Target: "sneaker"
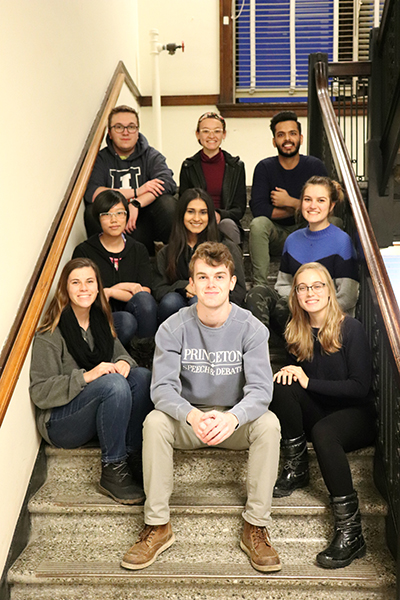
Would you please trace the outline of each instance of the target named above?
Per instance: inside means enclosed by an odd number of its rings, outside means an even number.
[[[279,557],[272,545],[266,527],[261,527],[252,525],[245,521],[243,533],[240,545],[241,549],[250,557],[251,565],[257,570],[264,572],[271,572],[281,570],[281,565]]]
[[[142,569],[152,564],[156,559],[159,554],[168,548],[174,543],[175,538],[169,521],[167,524],[158,526],[145,525],[144,529],[141,532],[137,541],[124,556],[121,562],[121,566],[127,569],[136,570]]]
[[[106,464],[102,463],[102,471],[99,486],[99,490],[104,494],[109,496],[119,503],[126,504],[138,504],[144,501],[144,490],[134,482],[126,461],[122,461],[117,463],[110,463]]]

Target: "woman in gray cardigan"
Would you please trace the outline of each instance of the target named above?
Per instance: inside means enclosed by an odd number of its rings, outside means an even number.
[[[140,463],[142,439],[141,434],[143,420],[152,407],[149,392],[151,374],[147,369],[139,368],[116,337],[109,306],[104,294],[97,266],[88,258],[79,258],[69,261],[64,267],[54,296],[33,341],[30,380],[30,396],[36,407],[37,426],[43,438],[49,443],[61,448],[73,448],[83,445],[98,436],[102,455],[102,470],[99,488],[101,492],[124,504],[135,504],[141,502],[144,496],[139,473],[132,473],[132,467]]]

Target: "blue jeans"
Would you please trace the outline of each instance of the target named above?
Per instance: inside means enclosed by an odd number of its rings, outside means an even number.
[[[125,305],[124,310],[113,312],[114,326],[119,339],[124,346],[127,346],[135,335],[140,338],[150,337],[154,336],[157,328],[157,304],[153,296],[147,292],[137,292]]]
[[[76,448],[90,441],[97,433],[102,453],[102,463],[119,462],[126,459],[127,455],[141,448],[142,442],[142,427],[144,419],[154,407],[150,399],[150,387],[151,373],[146,369],[138,367],[131,369],[127,378],[117,373],[104,375],[91,382],[70,402],[64,406],[53,408],[47,425],[49,438],[54,445],[63,448]]]
[[[197,302],[197,296],[189,299],[184,298],[180,293],[176,292],[169,292],[162,298],[159,304],[158,311],[158,320],[159,324],[160,324],[173,314],[177,312],[182,308],[189,306]]]

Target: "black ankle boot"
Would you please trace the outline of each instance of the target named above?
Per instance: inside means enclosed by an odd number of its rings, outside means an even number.
[[[366,552],[366,545],[362,534],[361,519],[358,502],[357,493],[355,492],[347,496],[337,497],[331,497],[331,505],[335,521],[335,535],[329,546],[323,551],[318,554],[316,559],[319,566],[326,568],[338,568],[348,566],[356,558],[364,556]]]
[[[99,485],[99,490],[104,494],[109,496],[119,503],[126,504],[140,504],[144,499],[144,495],[143,488],[135,483],[132,476],[126,461],[122,461],[117,463],[110,463],[106,464],[102,463],[102,468],[101,477]]]
[[[308,464],[307,441],[304,432],[301,436],[291,439],[283,439],[281,442],[281,447],[284,458],[284,466],[281,474],[278,478],[274,487],[273,496],[277,498],[288,496],[295,490],[306,486],[309,482],[309,469]]]

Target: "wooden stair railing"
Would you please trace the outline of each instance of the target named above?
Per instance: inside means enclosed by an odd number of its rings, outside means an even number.
[[[0,427],[3,421],[37,326],[73,225],[104,135],[110,110],[115,107],[124,82],[140,104],[141,97],[138,89],[129,74],[124,64],[120,60],[106,91],[105,97],[94,122],[62,202],[48,234],[31,278],[26,289],[13,324],[0,356]]]

